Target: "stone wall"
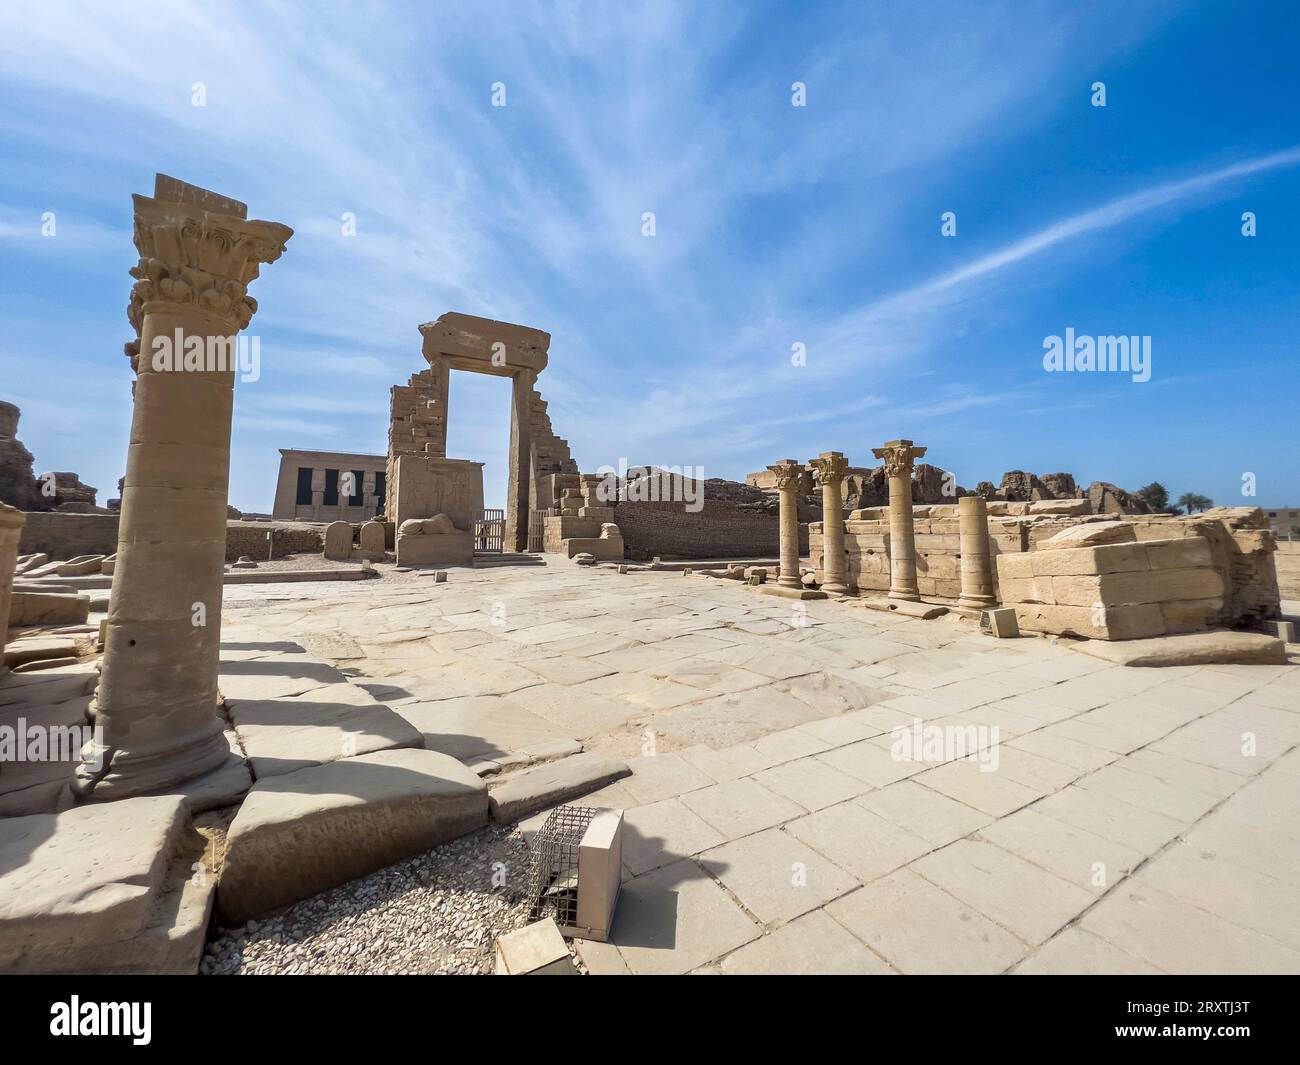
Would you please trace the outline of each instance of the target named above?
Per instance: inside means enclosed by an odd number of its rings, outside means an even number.
[[[322,552],[325,525],[293,522],[232,521],[227,524],[225,561],[234,562],[241,556],[247,555],[256,561],[266,560],[268,556],[267,533],[273,533],[271,558],[281,558],[291,554],[318,554]]]
[[[1278,541],[1275,559],[1276,572],[1281,598],[1291,600],[1300,600],[1300,541]]]
[[[119,514],[82,514],[62,512],[27,512],[25,525],[19,547],[19,554],[45,553],[53,560],[64,560],[83,554],[113,555],[117,550]],[[226,561],[233,561],[246,554],[259,561],[267,558],[267,531],[276,531],[274,558],[296,553],[318,553],[322,550],[324,526],[304,523],[233,521],[227,524]]]
[[[1277,545],[1263,512],[1257,508],[1220,508],[1190,517],[1166,515],[1100,515],[1061,512],[1089,509],[1087,500],[1053,500],[1036,502],[990,502],[988,519],[996,587],[996,555],[1036,550],[1040,543],[1069,528],[1115,517],[1131,523],[1137,542],[1200,536],[1209,541],[1213,566],[1224,580],[1224,603],[1212,624],[1246,628],[1278,615],[1279,589],[1275,555]],[[954,599],[960,594],[960,564],[957,507],[952,505],[914,507],[918,590],[924,598]],[[887,508],[856,510],[845,523],[849,584],[864,592],[886,592],[889,587],[889,528]],[[814,564],[820,568],[822,549],[821,523],[810,526],[809,549]]]
[[[87,514],[47,511],[26,513],[26,523],[20,543],[19,553],[47,553],[52,560],[64,560],[83,554],[111,555],[117,551],[119,515],[115,513],[103,514]]]

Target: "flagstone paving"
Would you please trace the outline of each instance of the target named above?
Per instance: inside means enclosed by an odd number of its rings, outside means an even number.
[[[610,944],[579,944],[592,972],[639,973],[866,972],[1300,972],[1300,669],[1296,665],[1127,668],[1077,654],[1046,639],[994,640],[953,616],[925,622],[834,601],[787,602],[730,581],[670,573],[579,569],[555,561],[547,567],[453,571],[443,585],[390,573],[380,580],[336,585],[252,585],[227,587],[223,640],[238,642],[242,626],[296,640],[367,688],[422,734],[426,744],[490,771],[582,749],[625,757],[633,774],[579,802],[625,808],[624,884]],[[959,750],[900,747],[920,724],[971,740],[979,760],[958,760]],[[542,823],[545,811],[520,823],[527,837]]]

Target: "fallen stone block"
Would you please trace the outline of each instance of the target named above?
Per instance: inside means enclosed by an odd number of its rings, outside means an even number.
[[[625,762],[592,753],[581,753],[554,762],[541,764],[500,778],[492,783],[489,794],[491,814],[494,820],[503,823],[512,822],[544,808],[587,794],[632,773]]]
[[[15,586],[11,598],[9,621],[10,628],[22,626],[78,624],[85,622],[89,614],[90,600],[88,596],[76,593],[30,590],[26,587]]]
[[[217,908],[223,922],[241,923],[379,869],[484,826],[489,818],[486,785],[466,767],[447,755],[421,749],[385,751],[337,761],[259,781],[249,793],[229,829],[224,866],[217,892]]]
[[[1044,551],[1060,548],[1073,548],[1120,543],[1131,543],[1136,541],[1135,527],[1131,522],[1112,520],[1085,523],[1068,528],[1040,542],[1037,549]]]
[[[9,642],[5,647],[3,654],[3,663],[11,668],[16,668],[26,664],[51,659],[71,659],[75,664],[78,654],[78,641],[68,637],[38,637],[20,638]],[[62,665],[72,664],[63,661]]]
[[[1018,638],[1020,634],[1015,609],[1007,607],[981,611],[980,617],[980,630],[999,638]]]
[[[55,571],[58,577],[69,577],[100,573],[102,565],[107,557],[103,555],[81,555],[58,565]]]
[[[26,575],[37,569],[46,566],[50,561],[48,555],[43,553],[35,553],[24,556],[20,556],[15,567],[15,576]]]
[[[1214,630],[1151,638],[1120,641],[1103,641],[1091,640],[1069,643],[1070,649],[1118,665],[1141,667],[1222,664],[1284,664],[1288,661],[1284,643],[1279,639],[1265,634],[1223,630]]]
[[[1287,643],[1296,643],[1296,624],[1288,620],[1281,620],[1264,622],[1264,627],[1267,632]]]
[[[0,819],[0,966],[0,970],[30,951],[49,951],[123,941],[138,934],[153,916],[155,903],[189,815],[178,797],[134,797],[108,803],[79,806],[64,812]]]
[[[947,606],[914,601],[890,599],[882,596],[874,596],[850,601],[855,604],[871,609],[896,613],[923,620],[930,620],[947,614],[950,610]]]
[[[553,919],[547,918],[498,937],[495,943],[495,975],[576,975],[576,969],[566,943]]]

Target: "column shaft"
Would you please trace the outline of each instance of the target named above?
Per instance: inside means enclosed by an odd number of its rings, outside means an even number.
[[[959,539],[961,586],[960,605],[976,608],[997,606],[993,588],[992,565],[987,520],[986,500],[978,496],[966,496],[959,499]]]

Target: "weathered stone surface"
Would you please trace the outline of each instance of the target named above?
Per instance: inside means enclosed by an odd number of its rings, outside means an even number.
[[[1122,521],[1101,521],[1087,523],[1066,529],[1041,542],[1039,546],[1039,550],[1050,550],[1058,548],[1071,548],[1115,543],[1134,542],[1136,538],[1133,523]]]
[[[488,820],[487,790],[476,775],[450,756],[426,750],[391,750],[350,758],[259,781],[249,793],[229,830],[225,863],[218,889],[218,911],[224,921],[237,922],[266,913],[482,827]]]
[[[1216,630],[1123,641],[1119,643],[1092,641],[1070,644],[1071,649],[1118,665],[1155,667],[1160,666],[1226,664],[1285,664],[1287,660],[1284,642],[1274,637],[1257,633]]]
[[[421,747],[424,743],[418,730],[388,707],[375,701],[366,690],[346,682],[317,688],[297,697],[257,700],[229,700],[228,712],[257,780],[335,760],[395,748]]]
[[[188,818],[183,802],[178,797],[142,797],[74,808],[62,813],[0,819],[0,960],[31,949],[113,942],[130,938],[143,928],[152,915],[155,900],[173,856],[178,837]]]
[[[352,550],[352,528],[349,523],[342,521],[334,521],[327,526],[324,536],[323,555],[326,559],[336,561],[345,561],[350,559]]]
[[[5,647],[3,653],[3,663],[11,668],[44,660],[71,658],[75,660],[79,646],[77,640],[66,637],[27,637],[11,641]]]
[[[511,822],[538,810],[589,793],[632,773],[626,762],[591,753],[580,753],[554,762],[542,764],[500,778],[490,786],[490,807],[493,820],[504,823]]]
[[[69,577],[100,573],[103,563],[107,556],[101,555],[82,555],[65,562],[59,563],[55,572],[59,577]]]
[[[23,626],[80,624],[87,620],[90,608],[90,598],[83,594],[34,590],[25,585],[15,586],[12,595],[9,617],[9,627]]]

